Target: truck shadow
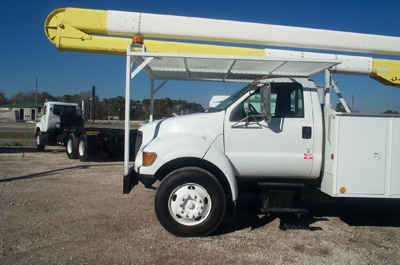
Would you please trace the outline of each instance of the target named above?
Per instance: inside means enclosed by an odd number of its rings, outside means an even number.
[[[389,227],[400,227],[400,200],[396,199],[369,199],[361,198],[357,199],[353,198],[349,198],[342,201],[326,202],[305,202],[304,205],[310,212],[313,216],[324,217],[338,217],[344,222],[351,226],[366,226]]]
[[[299,216],[292,214],[272,214],[268,216],[260,212],[261,204],[259,197],[254,195],[245,194],[238,197],[235,215],[234,217],[233,203],[228,203],[228,205],[224,219],[221,224],[211,235],[219,235],[226,234],[245,229],[249,229],[253,230],[267,225],[275,221],[279,221],[279,229],[284,230],[301,230],[316,231],[323,230],[317,223],[329,221],[329,218],[338,218],[350,226],[364,226],[387,227],[400,227],[400,200],[392,199],[347,199],[340,201],[308,201],[297,203],[296,207],[307,208],[311,213]],[[227,197],[227,202],[231,199]]]
[[[37,149],[36,148],[22,147],[0,147],[0,153],[36,153],[37,151]]]
[[[59,148],[47,149],[39,151],[35,148],[37,147],[0,147],[0,153],[39,153],[37,152],[45,153],[57,152],[62,152],[66,153],[65,148]]]
[[[108,165],[87,165],[83,164],[78,166],[67,167],[59,169],[52,170],[40,172],[39,173],[21,176],[3,179],[0,179],[0,183],[16,181],[21,180],[31,179],[49,176],[58,174],[61,172],[69,171],[82,170],[90,169],[96,167],[103,167]]]
[[[19,153],[23,154],[28,153],[39,153],[37,152],[44,153],[66,153],[66,149],[63,147],[47,149],[38,151],[35,147],[0,147],[0,153]],[[116,155],[112,156],[104,154],[101,156],[96,157],[90,160],[89,162],[119,162],[124,161],[124,158],[123,153],[120,155]],[[134,161],[134,157],[132,153],[130,156],[130,161]],[[65,159],[68,159],[66,154]],[[84,163],[86,162],[81,162]]]

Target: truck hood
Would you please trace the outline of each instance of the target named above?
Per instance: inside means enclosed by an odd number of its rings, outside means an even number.
[[[215,112],[200,113],[168,118],[163,120],[143,125],[140,129],[143,133],[143,145],[155,139],[169,138],[187,136],[189,135],[201,137],[208,142],[212,143],[217,137],[223,133],[223,122],[225,114],[225,111]]]

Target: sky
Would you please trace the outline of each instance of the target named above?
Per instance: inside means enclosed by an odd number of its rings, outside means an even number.
[[[400,1],[394,0],[376,2],[368,0],[304,1],[285,0],[273,1],[238,0],[168,1],[155,0],[151,1],[99,0],[60,1],[54,0],[50,1],[14,0],[0,3],[0,91],[8,98],[19,92],[31,92],[35,90],[35,80],[38,79],[38,92],[47,92],[55,96],[72,95],[91,90],[91,86],[96,86],[96,92],[100,99],[125,96],[125,68],[126,60],[124,56],[68,52],[60,52],[47,38],[44,32],[44,23],[47,16],[55,9],[66,7],[73,7],[106,10],[115,10],[230,20],[343,31],[393,36],[400,37],[399,24]],[[383,85],[368,77],[341,75],[333,75],[334,80],[339,81],[338,86],[349,106],[354,98],[354,109],[364,113],[381,113],[389,109],[400,111],[400,89]],[[170,81],[156,94],[155,98],[163,98],[180,99],[198,103],[206,107],[213,95],[232,94],[244,84],[201,82]],[[143,73],[133,79],[130,99],[139,100],[150,98],[150,79]],[[341,52],[329,52],[333,53],[399,60],[398,56],[361,54],[356,54]],[[313,78],[317,84],[323,84],[324,80],[323,75],[318,75]],[[257,48],[270,48],[265,46],[250,46]],[[333,102],[338,103],[337,99],[333,95]],[[162,81],[155,81],[157,86]]]

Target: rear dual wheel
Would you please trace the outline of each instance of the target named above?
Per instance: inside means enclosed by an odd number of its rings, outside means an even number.
[[[78,141],[78,151],[77,149],[78,156],[80,160],[80,161],[84,161],[84,162],[89,160],[89,149],[87,143],[87,138],[86,134],[82,134],[79,138]]]
[[[84,162],[89,161],[101,161],[103,157],[103,153],[102,146],[98,144],[97,146],[96,144],[96,140],[94,139],[89,139],[89,141],[88,142],[88,136],[85,134],[83,134],[79,136],[78,140],[77,149],[77,153],[80,160],[80,161]],[[89,136],[89,137],[93,137],[94,136]],[[88,143],[90,142],[91,144]]]
[[[67,138],[67,143],[66,147],[67,155],[69,159],[77,159],[78,157],[77,144],[77,140],[74,135],[75,134],[69,134]]]

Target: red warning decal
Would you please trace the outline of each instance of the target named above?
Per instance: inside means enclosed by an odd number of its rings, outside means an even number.
[[[304,159],[313,159],[313,154],[304,154]]]
[[[304,159],[313,159],[313,154],[312,149],[310,149],[306,148],[304,151]]]

